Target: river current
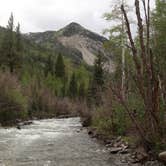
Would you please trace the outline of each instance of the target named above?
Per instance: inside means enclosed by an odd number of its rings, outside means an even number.
[[[33,124],[26,126],[22,126],[20,130],[13,128],[6,129],[2,128],[0,130],[0,166],[110,166],[112,165],[109,159],[109,155],[105,148],[94,140],[89,137],[86,130],[82,128],[79,118],[70,118],[66,119],[53,119],[34,121]]]

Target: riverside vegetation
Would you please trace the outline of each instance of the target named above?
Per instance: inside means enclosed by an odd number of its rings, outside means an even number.
[[[42,44],[31,41],[33,38],[28,38],[20,33],[20,24],[14,30],[14,21],[12,14],[6,28],[1,28],[0,35],[0,123],[3,125],[11,125],[16,124],[18,120],[26,120],[34,117],[41,118],[49,118],[63,115],[82,116],[83,126],[89,126],[95,129],[95,132],[104,138],[109,139],[120,135],[125,140],[137,147],[143,147],[145,151],[156,158],[158,154],[166,149],[166,77],[165,73],[166,65],[166,58],[165,54],[166,50],[166,37],[165,33],[166,25],[166,3],[162,0],[156,0],[156,5],[154,10],[150,10],[150,2],[135,0],[135,18],[137,25],[138,32],[134,37],[132,34],[131,25],[129,16],[131,12],[124,1],[116,4],[111,13],[104,14],[105,19],[114,22],[115,26],[105,31],[109,33],[109,40],[104,41],[104,46],[107,51],[111,53],[115,66],[115,71],[110,73],[105,64],[108,59],[99,49],[93,67],[89,66],[82,61],[78,63],[67,56],[66,53],[58,51],[47,43]],[[141,4],[143,8],[143,15],[140,8]]]
[[[35,117],[38,118],[49,118],[62,115],[69,115],[67,114],[79,115],[76,111],[76,105],[74,102],[75,97],[81,98],[85,98],[85,90],[87,89],[90,73],[86,66],[82,62],[78,65],[73,63],[69,58],[64,57],[58,52],[50,50],[34,43],[25,38],[20,32],[20,24],[14,30],[14,21],[13,14],[11,14],[6,28],[1,28],[0,45],[0,115],[0,123],[3,125],[12,125],[17,123],[17,120],[24,120]]]

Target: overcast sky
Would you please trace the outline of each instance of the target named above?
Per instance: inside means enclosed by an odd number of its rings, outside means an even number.
[[[22,32],[34,32],[50,30],[57,30],[63,27],[71,22],[77,22],[89,29],[96,32],[101,34],[103,29],[109,27],[110,23],[106,22],[102,17],[103,13],[110,11],[110,5],[112,0],[1,0],[0,11],[0,26],[6,26],[9,17],[11,12],[14,14],[15,22],[20,22]],[[126,0],[128,1],[135,2],[132,0]]]

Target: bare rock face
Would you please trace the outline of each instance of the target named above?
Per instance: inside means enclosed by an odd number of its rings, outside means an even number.
[[[166,151],[163,152],[159,154],[159,159],[165,163],[166,165]]]
[[[62,36],[58,38],[58,41],[62,43],[65,47],[70,47],[78,50],[82,53],[82,57],[85,62],[89,65],[93,65],[95,59],[95,55],[93,50],[97,50],[98,47],[98,49],[100,48],[102,44],[96,42],[91,39],[86,38],[83,36],[77,34],[69,37],[63,36]],[[90,47],[89,43],[92,45],[90,46],[94,46],[94,48]]]
[[[41,33],[31,33],[26,35],[26,37],[30,39],[36,43],[46,47],[50,49],[56,50],[56,51],[61,53],[64,55],[68,56],[74,60],[78,62],[84,61],[86,63],[91,66],[93,65],[97,55],[100,53],[103,57],[105,57],[107,63],[106,66],[107,68],[110,72],[114,70],[114,64],[113,62],[111,53],[105,50],[103,46],[104,43],[107,42],[107,39],[95,33],[90,31],[78,24],[73,22],[58,31],[48,31]]]

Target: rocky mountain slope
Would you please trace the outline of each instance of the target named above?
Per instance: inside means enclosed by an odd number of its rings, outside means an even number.
[[[108,64],[107,64],[112,71],[113,65],[111,55],[111,54],[104,49],[103,45],[107,40],[107,39],[95,33],[90,31],[78,24],[73,22],[58,31],[49,31],[38,33],[30,33],[25,35],[26,37],[27,38],[36,43],[46,48],[54,50],[61,53],[66,56],[70,57],[77,62],[85,61],[88,65],[93,65],[96,56],[100,51],[100,55],[101,54],[109,60],[107,60]]]

